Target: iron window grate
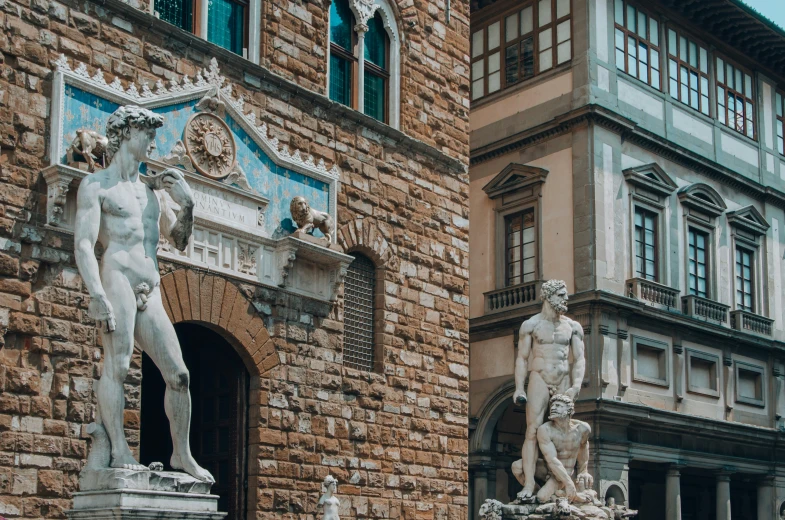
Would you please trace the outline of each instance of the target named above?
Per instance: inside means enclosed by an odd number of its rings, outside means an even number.
[[[375,282],[375,267],[371,260],[364,256],[356,254],[355,259],[349,266],[345,280],[344,305],[344,365],[359,370],[372,371],[374,362],[374,304]]]

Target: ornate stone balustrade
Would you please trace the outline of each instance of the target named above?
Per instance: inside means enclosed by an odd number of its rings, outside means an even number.
[[[670,309],[678,309],[678,302],[679,290],[648,280],[638,277],[627,280],[627,296],[640,300],[659,307]]]
[[[774,320],[753,313],[748,311],[740,310],[730,311],[730,320],[732,328],[740,331],[759,335],[768,336],[772,336],[772,327]]]
[[[541,281],[533,281],[484,293],[485,299],[485,313],[493,313],[512,309],[539,302]]]
[[[712,300],[694,295],[682,296],[682,312],[691,317],[716,322],[720,324],[727,324],[728,320],[728,314],[729,306]]]

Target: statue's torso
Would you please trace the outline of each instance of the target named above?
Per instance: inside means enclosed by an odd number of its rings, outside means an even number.
[[[151,288],[157,285],[159,280],[156,252],[159,239],[159,225],[160,207],[155,193],[140,181],[106,182],[102,191],[101,218],[99,240],[105,250],[101,266],[102,274],[108,270],[123,272],[134,287],[144,282]]]
[[[557,451],[557,456],[564,466],[568,473],[573,474],[574,468],[585,431],[582,421],[572,420],[569,430],[565,432],[556,427],[553,423],[547,423],[550,438]]]
[[[532,350],[530,356],[530,370],[539,373],[547,385],[561,386],[569,372],[570,341],[573,334],[573,330],[568,319],[562,317],[558,324],[544,319],[538,319],[532,330]],[[563,391],[564,387],[558,389]]]

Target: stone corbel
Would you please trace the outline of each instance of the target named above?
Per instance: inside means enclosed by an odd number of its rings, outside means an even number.
[[[278,267],[280,279],[278,285],[279,287],[284,288],[290,280],[289,277],[295,261],[297,257],[297,251],[296,247],[289,245],[278,250]]]
[[[673,347],[674,359],[674,381],[675,397],[678,404],[684,399],[684,381],[683,383],[685,365],[684,358],[684,349],[680,342],[674,341]]]
[[[48,225],[61,228],[67,224],[65,221],[67,195],[72,183],[76,182],[78,184],[88,173],[65,165],[53,165],[43,170],[42,174],[47,186],[47,205],[46,212]]]
[[[332,291],[330,301],[333,302],[337,301],[338,294],[341,286],[344,282],[346,275],[348,271],[348,264],[338,264],[337,269],[331,270],[331,277]]]
[[[729,419],[729,416],[734,407],[734,378],[733,361],[728,352],[723,355],[723,363],[725,387],[725,405],[728,417]]]

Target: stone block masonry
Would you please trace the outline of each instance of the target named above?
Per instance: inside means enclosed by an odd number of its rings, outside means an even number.
[[[339,246],[371,256],[382,274],[377,286],[379,370],[370,373],[351,370],[342,365],[343,321],[342,299],[333,307],[278,290],[162,263],[162,289],[171,320],[206,323],[230,339],[252,374],[249,417],[248,518],[313,518],[322,480],[328,472],[339,478],[344,518],[463,519],[467,516],[468,320],[468,179],[463,166],[468,158],[468,3],[452,2],[452,21],[445,26],[443,8],[437,3],[399,1],[402,54],[401,131],[394,131],[326,100],[326,3],[263,2],[262,68],[186,34],[124,3],[36,0],[0,1],[0,185],[0,515],[10,518],[64,518],[89,446],[82,428],[96,417],[93,390],[101,372],[102,346],[87,312],[88,299],[73,261],[73,236],[45,226],[46,192],[39,173],[48,163],[53,61],[63,53],[71,63],[84,62],[92,76],[98,67],[127,84],[192,76],[216,56],[234,91],[281,142],[342,169],[337,213]],[[132,449],[139,450],[141,359],[137,352],[127,381],[125,423]]]

